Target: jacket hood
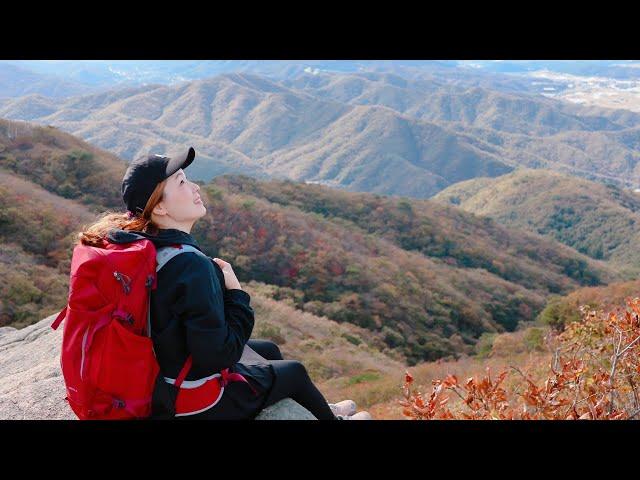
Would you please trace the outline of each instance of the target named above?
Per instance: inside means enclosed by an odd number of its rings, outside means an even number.
[[[154,235],[139,231],[128,231],[120,229],[112,229],[107,235],[108,240],[113,243],[128,243],[137,240],[137,235],[142,236],[152,241],[157,248],[177,244],[186,244],[191,245],[202,251],[196,240],[189,233],[176,229],[159,229],[158,234]]]

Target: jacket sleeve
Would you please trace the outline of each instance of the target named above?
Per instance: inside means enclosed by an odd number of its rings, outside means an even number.
[[[213,267],[196,253],[185,253],[177,256],[176,260],[182,257],[183,267],[179,276],[177,295],[175,305],[175,312],[184,323],[187,347],[193,357],[194,368],[214,373],[231,366],[239,361],[246,343],[250,337],[254,324],[254,313],[250,305],[250,296],[241,289],[232,289],[225,292]]]
[[[253,329],[254,317],[254,312],[250,305],[250,297],[248,293],[241,289],[227,289],[225,285],[224,274],[220,266],[210,257],[209,257],[219,281],[223,294],[225,306],[225,316],[229,322],[237,318],[240,320],[245,317],[250,317]],[[247,342],[250,336],[251,330],[247,337]]]

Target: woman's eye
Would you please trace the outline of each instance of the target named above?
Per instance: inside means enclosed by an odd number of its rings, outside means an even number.
[[[182,183],[180,184],[184,183],[184,181],[183,179],[180,183]]]

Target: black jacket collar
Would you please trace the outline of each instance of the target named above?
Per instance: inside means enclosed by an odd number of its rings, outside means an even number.
[[[176,244],[186,244],[191,245],[202,251],[196,240],[189,233],[176,229],[160,229],[156,236],[140,231],[127,231],[120,229],[112,229],[107,236],[109,241],[113,243],[128,243],[138,239],[137,235],[147,238],[153,242],[156,248]]]

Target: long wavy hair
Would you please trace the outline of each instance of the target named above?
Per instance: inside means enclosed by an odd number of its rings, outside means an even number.
[[[139,231],[154,235],[158,233],[159,226],[152,221],[151,214],[156,205],[164,199],[164,190],[168,179],[165,179],[157,185],[150,197],[141,215],[133,215],[128,212],[124,213],[109,211],[104,214],[99,220],[88,226],[83,226],[81,231],[78,235],[78,243],[91,246],[100,247],[104,247],[108,232],[114,229],[120,229],[128,231]]]

